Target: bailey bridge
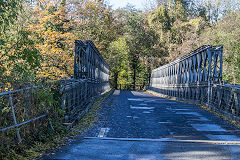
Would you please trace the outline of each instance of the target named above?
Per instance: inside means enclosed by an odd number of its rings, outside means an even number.
[[[230,122],[239,122],[240,106],[240,86],[227,84],[222,81],[223,61],[223,46],[203,46],[192,52],[152,71],[150,84],[146,87],[140,86],[146,91],[122,90],[112,90],[109,83],[109,67],[95,46],[92,41],[75,41],[74,75],[72,79],[65,79],[53,83],[49,83],[45,86],[32,86],[28,88],[8,91],[0,93],[0,99],[2,114],[9,114],[9,120],[1,119],[0,134],[0,141],[3,146],[11,141],[18,143],[26,143],[30,134],[42,133],[40,129],[50,133],[65,130],[75,131],[75,135],[66,145],[48,155],[41,157],[40,159],[133,159],[161,160],[166,159],[236,159],[240,159],[240,131],[238,127]],[[105,98],[101,104],[93,105],[96,99],[105,96]],[[54,97],[53,107],[48,108],[50,101],[44,101],[50,97]],[[7,135],[12,135],[12,140],[2,138]],[[44,95],[47,87],[47,93],[52,93]],[[9,109],[7,113],[4,109]]]

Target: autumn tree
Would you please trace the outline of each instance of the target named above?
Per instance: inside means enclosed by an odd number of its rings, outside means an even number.
[[[34,13],[36,22],[29,28],[35,33],[35,38],[39,40],[36,46],[41,53],[43,57],[44,61],[42,64],[42,69],[38,73],[38,77],[43,78],[58,79],[71,77],[73,74],[73,67],[74,43],[75,39],[76,41],[76,37],[73,31],[73,21],[69,17],[67,11],[67,0],[61,0],[49,1],[43,0],[38,2],[35,8]]]
[[[116,29],[116,25],[114,25],[114,20],[110,6],[108,5],[107,4],[105,0],[87,0],[89,1],[81,0],[70,0],[71,4],[72,4],[70,8],[69,13],[71,17],[75,22],[75,31],[78,38],[78,39],[85,40],[91,40],[95,43],[97,47],[104,57],[104,58],[108,58],[108,53],[107,55],[108,48],[111,42],[115,40],[116,40],[117,34]]]
[[[23,1],[19,0],[11,0],[9,1],[0,1],[0,11],[1,9],[0,16],[0,66],[1,64],[0,73],[0,83],[4,83],[2,85],[8,84],[7,88],[8,87],[12,87],[17,88],[22,87],[25,83],[33,80],[35,76],[36,71],[40,66],[41,58],[40,54],[38,50],[35,46],[35,40],[31,31],[27,29],[32,20],[31,11],[28,4]]]

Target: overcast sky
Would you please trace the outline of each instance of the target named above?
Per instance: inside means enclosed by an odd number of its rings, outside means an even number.
[[[113,9],[116,9],[120,7],[125,7],[128,3],[133,5],[137,8],[135,9],[144,9],[144,5],[146,1],[147,0],[107,0],[111,3],[109,4],[112,5]]]

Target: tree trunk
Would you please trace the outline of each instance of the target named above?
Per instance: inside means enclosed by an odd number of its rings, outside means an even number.
[[[151,74],[151,68],[152,67],[148,66],[148,84],[150,84]]]
[[[135,90],[136,82],[136,67],[134,67],[133,70],[133,90]]]
[[[118,89],[118,81],[117,83],[118,79],[118,73],[117,71],[114,75],[115,87],[115,89]]]

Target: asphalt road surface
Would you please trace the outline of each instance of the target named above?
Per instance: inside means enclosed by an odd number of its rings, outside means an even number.
[[[64,146],[50,157],[43,157],[44,160],[51,159],[59,159],[72,160],[76,159],[85,160],[195,160],[199,159],[204,160],[240,160],[240,130],[212,114],[195,105],[164,99],[150,95],[144,92],[130,91],[122,91],[116,90],[108,99],[103,102],[103,108],[99,111],[98,116],[99,121],[83,135],[79,136],[68,145]]]

